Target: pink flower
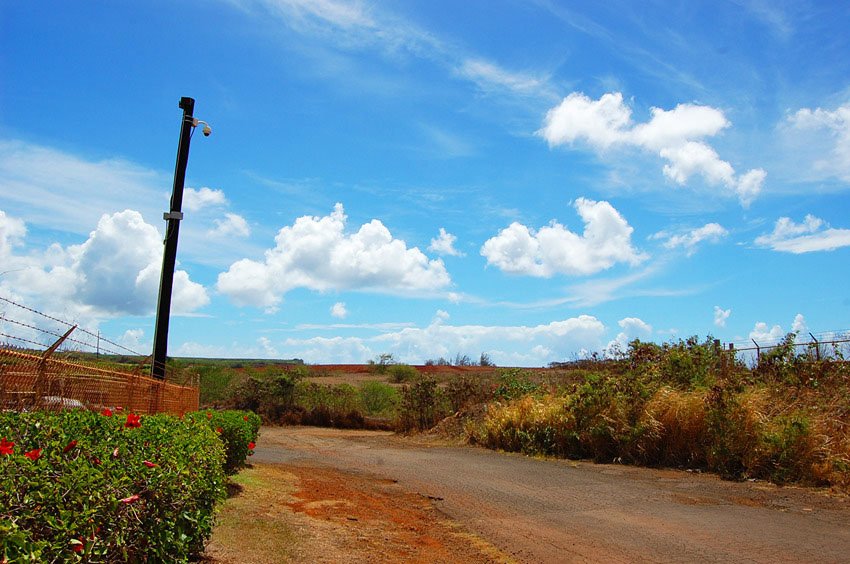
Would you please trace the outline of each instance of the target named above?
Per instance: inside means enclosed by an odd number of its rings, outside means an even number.
[[[116,447],[113,451],[112,456],[114,457],[112,458],[117,458],[119,455],[119,447]]]
[[[118,500],[122,503],[127,504],[131,504],[139,500],[140,496],[136,494],[127,497],[120,500]]]
[[[149,468],[153,468],[158,466],[158,464],[152,462],[144,459],[143,464]]]
[[[0,455],[9,455],[13,454],[13,450],[15,443],[8,441],[4,437],[0,442]]]
[[[126,420],[125,424],[125,428],[136,428],[141,427],[140,416],[133,413],[129,413]]]
[[[24,454],[24,456],[28,458],[33,461],[34,461],[38,460],[41,456],[41,449],[36,448]]]

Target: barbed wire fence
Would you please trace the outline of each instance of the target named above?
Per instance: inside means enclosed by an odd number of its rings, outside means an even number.
[[[752,336],[747,340],[740,340],[726,344],[724,350],[751,367],[757,366],[761,360],[781,347],[788,349],[800,360],[813,362],[822,361],[845,361],[850,360],[850,330],[815,332],[803,331],[786,333],[780,337],[774,336]]]
[[[198,409],[199,390],[196,375],[168,369],[165,381],[148,377],[151,357],[85,328],[4,297],[0,295],[0,408],[17,410],[121,407],[141,413],[169,412],[179,414]]]

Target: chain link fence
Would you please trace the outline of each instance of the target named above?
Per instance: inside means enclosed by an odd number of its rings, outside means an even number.
[[[165,381],[149,377],[149,358],[94,333],[0,296],[0,405],[0,409],[17,411],[81,409],[99,410],[119,408],[139,414],[167,413],[180,415],[199,409],[199,384],[195,375],[167,370]]]

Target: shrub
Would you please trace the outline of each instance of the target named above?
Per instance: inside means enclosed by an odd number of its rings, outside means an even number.
[[[424,378],[410,385],[406,385],[402,388],[399,415],[399,428],[404,431],[415,430],[424,430],[432,428],[437,422],[448,414],[448,409],[443,391],[438,387],[436,381],[430,378]]]
[[[451,412],[457,412],[465,408],[478,403],[482,403],[493,397],[492,387],[489,380],[485,380],[479,377],[462,376],[451,380],[447,383],[445,392],[451,407]]]
[[[70,561],[81,557],[89,561],[185,561],[201,551],[212,530],[215,504],[224,498],[223,446],[207,425],[189,418],[182,420],[162,414],[137,418],[78,411],[62,413],[0,413],[0,437],[8,447],[0,451],[0,538],[3,557],[10,561]]]
[[[405,364],[395,364],[388,367],[388,372],[392,381],[396,383],[402,383],[414,380],[418,375],[417,370],[412,366]]]
[[[207,410],[186,415],[190,420],[205,423],[217,434],[223,445],[225,453],[224,471],[229,475],[235,474],[243,467],[252,450],[250,445],[256,442],[261,420],[259,416],[252,412],[232,410],[218,411]]]
[[[361,384],[360,391],[361,403],[367,415],[378,417],[388,417],[394,415],[399,401],[399,394],[396,388],[384,383],[375,381],[371,381]]]

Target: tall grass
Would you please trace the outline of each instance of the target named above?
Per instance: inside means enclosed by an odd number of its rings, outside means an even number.
[[[701,344],[694,339],[665,346],[635,342],[622,360],[629,368],[621,374],[614,372],[590,374],[582,382],[556,392],[523,394],[492,403],[481,423],[467,425],[467,439],[494,448],[527,453],[651,465],[707,469],[732,479],[759,478],[781,483],[790,482],[847,487],[850,483],[850,389],[847,364],[840,362],[805,363],[792,355],[769,357],[769,365],[749,370],[727,358],[709,341]]]

